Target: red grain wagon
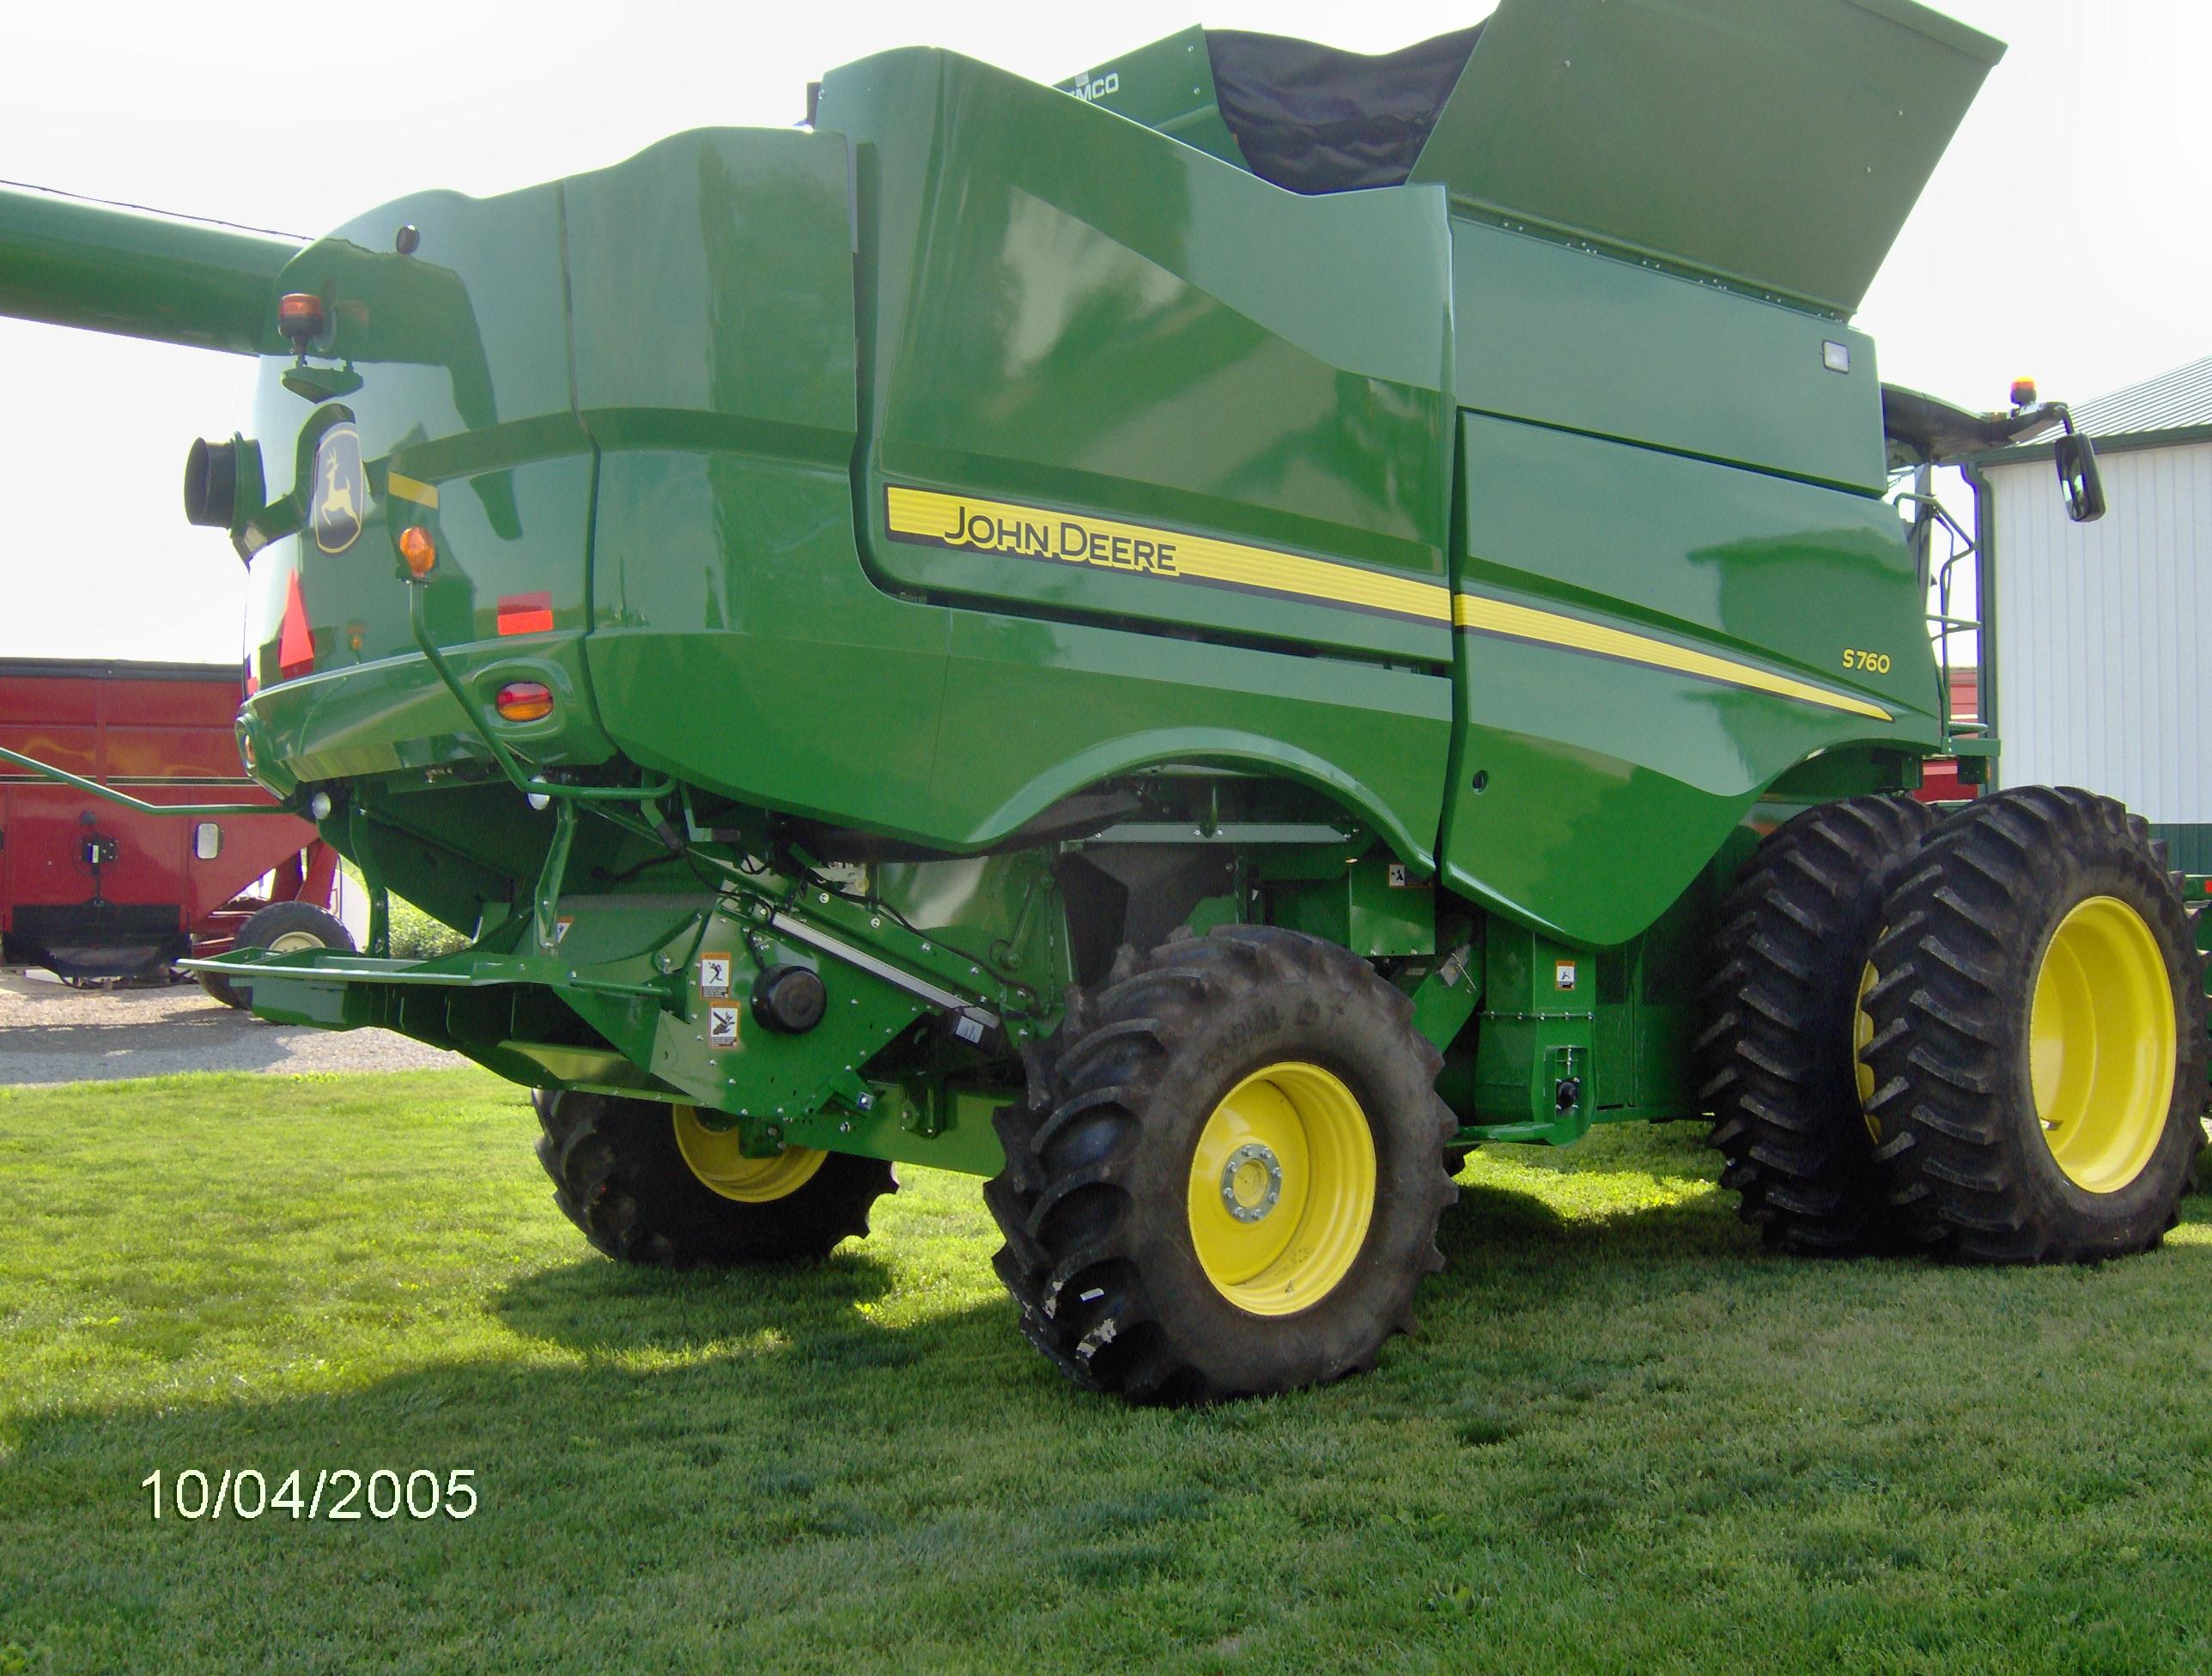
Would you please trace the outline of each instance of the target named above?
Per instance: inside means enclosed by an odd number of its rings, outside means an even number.
[[[216,954],[237,944],[351,944],[329,912],[337,859],[305,819],[276,815],[198,819],[139,812],[73,786],[0,768],[0,960],[47,969],[70,981],[154,975],[188,954]],[[266,804],[272,800],[241,773],[233,732],[241,682],[235,666],[131,662],[0,659],[0,744],[155,805]]]

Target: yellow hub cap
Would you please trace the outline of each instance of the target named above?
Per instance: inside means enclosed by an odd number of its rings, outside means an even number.
[[[1327,1296],[1348,1273],[1364,1241],[1375,1205],[1376,1166],[1372,1135],[1359,1101],[1337,1076],[1314,1065],[1285,1061],[1267,1066],[1242,1079],[1217,1105],[1198,1137],[1188,1175],[1188,1214],[1196,1255],[1210,1282],[1232,1303],[1255,1315],[1286,1315],[1310,1308]]]
[[[712,1130],[701,1122],[695,1107],[679,1106],[673,1108],[674,1133],[678,1149],[687,1165],[704,1186],[723,1197],[741,1203],[767,1203],[783,1199],[799,1189],[817,1172],[829,1155],[821,1151],[792,1147],[772,1157],[749,1157],[743,1153],[737,1132]]]
[[[2149,927],[2134,909],[2114,897],[2094,896],[2080,902],[2062,920],[2044,954],[2035,983],[2029,1023],[2031,1077],[2035,1105],[2046,1143],[2061,1169],[2077,1185],[2094,1193],[2118,1191],[2141,1174],[2163,1133],[2173,1090],[2178,1024],[2166,963]]]

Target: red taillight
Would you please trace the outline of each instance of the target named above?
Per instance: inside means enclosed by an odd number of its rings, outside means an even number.
[[[553,708],[553,697],[549,689],[542,683],[532,682],[514,682],[502,686],[497,693],[495,707],[501,717],[510,721],[525,722],[540,720],[550,714]]]
[[[542,592],[500,597],[497,605],[497,631],[501,636],[548,632],[555,627],[550,592]]]
[[[327,317],[320,296],[313,293],[286,294],[278,300],[277,315],[280,331],[299,348],[324,336]]]

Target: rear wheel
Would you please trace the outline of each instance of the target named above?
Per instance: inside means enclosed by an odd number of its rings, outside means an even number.
[[[1740,1194],[1739,1212],[1771,1246],[1805,1254],[1849,1255],[1898,1243],[1863,1115],[1853,1041],[1859,981],[1879,929],[1884,896],[1936,817],[1926,805],[1905,798],[1866,796],[1807,810],[1770,834],[1755,851],[1723,906],[1715,968],[1702,999],[1708,1023],[1698,1042],[1703,1098],[1716,1119],[1709,1142],[1724,1155],[1723,1184]]]
[[[1411,1326],[1411,1296],[1422,1277],[1443,1266],[1434,1237],[1440,1213],[1456,1194],[1442,1163],[1455,1124],[1432,1090],[1439,1056],[1413,1029],[1407,999],[1346,949],[1276,928],[1237,926],[1170,942],[1138,960],[1095,998],[1079,998],[1059,1034],[1038,1052],[1029,1101],[998,1119],[1007,1167],[985,1190],[1006,1242],[995,1260],[1034,1345],[1077,1383],[1137,1401],[1203,1402],[1296,1388],[1371,1366],[1384,1340]]]
[[[2126,1254],[2159,1243],[2204,1143],[2207,1039],[2203,968],[2181,894],[2145,823],[2112,800],[2078,790],[2033,787],[1997,793],[1948,818],[1928,838],[1914,868],[1892,895],[1863,1003],[1869,1095],[1865,1105],[1891,1201],[1927,1248],[1964,1260],[1994,1262],[2084,1260]]]
[[[763,1159],[745,1157],[733,1132],[710,1129],[692,1107],[570,1091],[533,1096],[543,1130],[537,1154],[556,1186],[556,1203],[597,1249],[620,1261],[670,1266],[722,1266],[824,1257],[843,1238],[866,1235],[868,1211],[877,1198],[897,1188],[891,1165],[884,1162],[795,1147]]]
[[[281,953],[327,948],[353,952],[356,946],[343,924],[325,910],[305,902],[292,901],[270,903],[247,918],[236,934],[234,947],[262,949]],[[198,974],[198,981],[210,995],[230,1007],[243,1008],[250,1005],[251,986],[210,974]]]

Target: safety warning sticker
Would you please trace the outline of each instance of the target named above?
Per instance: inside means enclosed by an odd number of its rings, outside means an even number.
[[[702,996],[726,998],[731,994],[732,956],[726,953],[702,953],[699,959],[699,988]]]

